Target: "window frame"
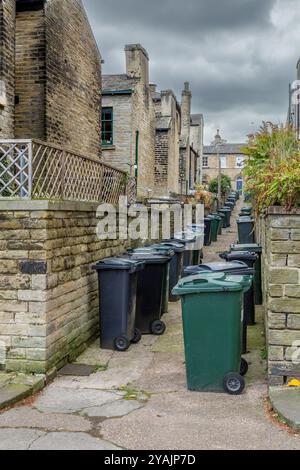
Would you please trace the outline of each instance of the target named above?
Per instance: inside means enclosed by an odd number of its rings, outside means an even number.
[[[209,157],[205,155],[204,155],[202,159],[202,167],[205,168],[209,168]],[[204,161],[207,160],[207,165],[205,165]]]
[[[102,108],[101,115],[101,145],[104,147],[109,147],[114,145],[114,114],[113,107],[111,106],[107,106]],[[109,132],[104,130],[104,123],[111,123],[111,131]],[[104,112],[106,112],[109,110],[110,112],[110,119],[104,119]],[[110,133],[111,137],[111,139],[108,143],[106,138],[105,140],[104,138],[108,133],[108,136]]]

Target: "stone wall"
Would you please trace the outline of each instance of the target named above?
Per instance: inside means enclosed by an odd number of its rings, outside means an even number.
[[[125,251],[125,242],[115,241],[99,241],[96,234],[96,226],[99,220],[95,214],[96,206],[90,203],[59,203],[43,201],[20,202],[6,201],[0,203],[0,342],[6,345],[7,355],[6,370],[14,370],[44,373],[54,367],[58,367],[75,358],[99,333],[98,316],[98,294],[97,277],[92,268],[93,263],[105,257],[117,255]]]
[[[135,161],[135,156],[134,154],[135,150],[132,119],[132,94],[126,94],[128,95],[102,96],[102,107],[113,107],[113,146],[102,146],[102,160],[106,163],[126,172],[130,173],[131,167]]]
[[[34,138],[46,140],[45,117],[45,94],[46,72],[45,62],[46,58],[45,19],[43,8],[35,11],[18,11],[16,19],[16,67],[15,71],[16,85],[16,95],[17,99],[15,109],[15,137],[19,139],[26,138]]]
[[[292,377],[300,377],[300,366],[293,359],[293,354],[299,352],[300,342],[300,210],[296,210],[289,215],[283,208],[274,207],[269,209],[268,216],[260,221],[258,233],[259,240],[264,247],[263,270],[264,297],[266,309],[266,327],[268,350],[269,380],[271,385],[281,385],[285,383]]]
[[[14,39],[15,35],[15,0],[0,0],[0,138],[11,138],[14,134],[14,114],[15,92],[15,66],[14,62],[15,50],[15,43]]]
[[[155,196],[168,196],[168,179],[169,157],[169,130],[156,130],[156,144],[155,151],[156,149],[155,162]]]
[[[52,0],[46,2],[45,11],[45,20],[47,53],[46,66],[47,72],[46,93],[47,97],[46,108],[46,119],[47,141],[58,143],[79,152],[93,156],[100,155],[101,103],[101,57],[88,20],[81,0]]]

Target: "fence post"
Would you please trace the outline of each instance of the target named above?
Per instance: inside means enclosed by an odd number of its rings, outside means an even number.
[[[28,146],[28,198],[31,199],[32,197],[33,179],[33,170],[32,166],[33,150],[33,144],[32,140],[27,144]]]

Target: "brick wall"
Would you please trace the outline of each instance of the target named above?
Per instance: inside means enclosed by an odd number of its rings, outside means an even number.
[[[228,176],[231,180],[232,184],[232,188],[236,188],[237,182],[237,177],[241,176],[242,172],[241,168],[236,168],[236,159],[238,155],[223,155],[226,157],[227,167],[221,170],[223,174]],[[209,167],[203,167],[203,173],[209,177],[209,180],[211,180],[218,177],[219,161],[217,155],[208,155],[208,161]]]
[[[260,221],[259,238],[264,248],[263,267],[263,274],[264,294],[266,309],[266,322],[269,364],[269,380],[271,385],[281,385],[292,377],[300,377],[300,366],[292,360],[293,353],[297,353],[297,346],[295,342],[300,341],[300,210],[295,210],[293,214],[288,214],[281,208],[270,208],[268,216]]]
[[[15,44],[14,40],[15,32],[15,0],[0,0],[0,82],[1,80],[0,87],[6,87],[1,94],[0,109],[0,138],[12,138],[14,135],[14,107],[15,93],[14,66]]]

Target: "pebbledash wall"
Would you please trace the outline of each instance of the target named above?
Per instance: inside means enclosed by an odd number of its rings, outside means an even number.
[[[291,213],[287,213],[283,208],[273,207],[268,210],[267,216],[261,219],[258,228],[258,237],[264,248],[263,263],[263,278],[266,313],[266,330],[268,349],[268,368],[270,385],[281,385],[285,383],[291,378],[300,376],[300,253],[300,209],[296,209]]]
[[[106,241],[99,241],[96,234],[96,226],[99,221],[96,217],[96,205],[91,203],[35,201],[1,201],[0,209],[0,344],[6,348],[6,370],[25,371],[33,373],[44,373],[55,367],[60,367],[80,354],[99,333],[97,276],[92,267],[93,263],[103,258],[120,254],[126,249],[127,243],[116,240]]]

